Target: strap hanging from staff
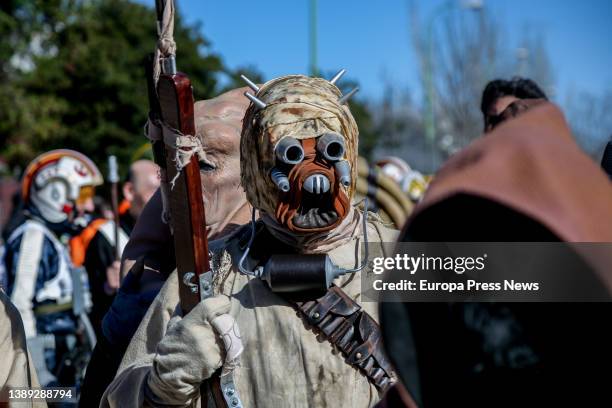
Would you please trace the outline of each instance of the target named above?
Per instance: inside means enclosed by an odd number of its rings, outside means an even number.
[[[173,0],[156,0],[157,22],[158,41],[155,53],[153,72],[154,81],[156,86],[162,71],[161,65],[163,64],[163,72],[172,75],[176,73],[176,65],[175,61],[176,49],[176,44],[173,37],[174,27],[174,17],[175,9]]]
[[[172,0],[158,0],[158,27],[160,34],[153,62],[153,77],[154,91],[158,104],[159,110],[156,123],[149,122],[149,129],[153,126],[158,128],[155,142],[162,144],[164,156],[157,158],[163,162],[167,209],[174,240],[179,277],[186,273],[191,273],[197,277],[210,271],[210,265],[206,232],[203,227],[206,225],[198,158],[202,155],[201,144],[195,142],[194,103],[191,84],[187,75],[176,71],[175,54],[176,47],[172,38],[174,5]],[[188,313],[201,299],[203,293],[190,287],[181,291],[180,301],[184,313]]]

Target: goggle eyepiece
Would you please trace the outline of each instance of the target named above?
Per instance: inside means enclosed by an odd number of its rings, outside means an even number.
[[[317,149],[323,156],[327,160],[333,162],[340,160],[344,157],[345,153],[345,145],[344,138],[338,134],[332,133],[327,133],[320,137],[317,143]]]
[[[298,140],[292,137],[283,137],[277,144],[275,148],[275,152],[277,159],[286,164],[293,165],[300,163],[304,157],[304,151],[302,146]]]

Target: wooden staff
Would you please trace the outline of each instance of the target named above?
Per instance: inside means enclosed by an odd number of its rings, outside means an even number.
[[[199,159],[195,153],[182,168],[177,168],[177,148],[171,130],[179,131],[181,135],[195,136],[194,103],[192,88],[189,78],[185,74],[176,71],[175,56],[161,54],[161,61],[157,61],[155,56],[149,58],[147,69],[147,78],[149,91],[150,111],[149,117],[151,122],[163,129],[163,137],[153,141],[154,159],[161,169],[165,204],[173,236],[177,270],[179,281],[179,301],[183,314],[187,314],[202,300],[213,295],[212,288],[212,275],[209,256],[205,214],[200,175]],[[220,369],[201,386],[201,406],[212,408],[211,404],[218,408],[229,407],[221,390]],[[156,0],[156,6],[158,22],[158,35],[164,36],[164,30],[173,23],[164,20],[164,12],[168,12],[165,7],[173,7],[172,1]],[[161,65],[161,72],[156,82],[156,64]],[[208,398],[210,392],[212,400]]]

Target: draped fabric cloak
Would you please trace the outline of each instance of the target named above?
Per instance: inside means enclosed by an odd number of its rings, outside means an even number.
[[[388,353],[398,369],[399,376],[410,393],[423,406],[543,406],[556,405],[597,406],[609,405],[610,396],[606,382],[609,376],[601,374],[612,363],[611,303],[466,303],[444,304],[386,303],[381,305],[381,323]],[[574,246],[585,265],[583,272],[598,280],[602,289],[612,294],[612,252],[606,243],[612,243],[612,184],[596,163],[579,149],[560,110],[552,104],[544,103],[504,123],[451,158],[436,175],[422,202],[417,205],[399,239],[405,241],[493,241],[564,241],[572,243],[596,243],[585,248]],[[523,361],[512,361],[512,354],[531,356]]]
[[[213,257],[213,271],[216,275],[215,292],[232,296],[231,314],[237,321],[245,349],[241,356],[241,362],[234,374],[239,394],[245,407],[371,407],[379,400],[378,392],[360,372],[348,365],[327,341],[319,339],[297,314],[296,310],[285,300],[272,292],[263,281],[240,274],[236,265],[243,251],[238,238],[232,238]],[[169,278],[150,308],[132,339],[115,379],[106,390],[100,407],[135,407],[144,405],[144,386],[156,352],[156,346],[163,337],[171,318],[175,315],[178,303],[178,281],[175,271]],[[359,223],[355,223],[355,229],[349,242],[328,251],[333,262],[344,268],[353,268],[360,265],[363,237]],[[377,307],[374,302],[361,302],[361,284],[360,273],[345,275],[336,282],[349,296],[359,302],[365,311],[377,318]],[[379,242],[394,242],[397,232],[386,228],[376,221],[370,221],[367,226],[371,252],[385,250]],[[216,258],[228,258],[230,263],[216,263]],[[272,243],[268,242],[261,245],[266,248]]]

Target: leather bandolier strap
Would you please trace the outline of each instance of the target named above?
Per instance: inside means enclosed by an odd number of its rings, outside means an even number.
[[[279,294],[287,301],[292,304],[304,320],[312,327],[314,332],[323,335],[327,341],[343,354],[346,363],[357,369],[368,378],[370,382],[383,392],[396,380],[390,363],[384,351],[382,343],[382,334],[378,323],[368,314],[362,310],[361,306],[342,291],[339,287],[332,285],[324,295],[312,300],[315,296],[302,293],[286,294]],[[291,247],[281,243],[270,234],[259,220],[257,228],[257,234],[251,253],[255,258],[265,263],[265,257],[271,253],[284,254],[294,253]],[[240,240],[241,249],[246,248],[251,232],[246,228],[244,233]]]
[[[309,324],[314,327],[316,331],[324,335],[325,339],[341,352],[345,359],[346,363],[358,369],[381,391],[385,391],[394,381],[393,369],[383,349],[381,332],[378,324],[371,316],[361,309],[360,305],[348,296],[338,286],[332,285],[325,295],[315,300],[301,302],[293,301],[293,303]]]

